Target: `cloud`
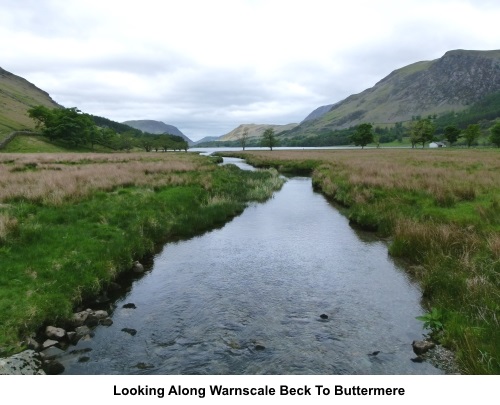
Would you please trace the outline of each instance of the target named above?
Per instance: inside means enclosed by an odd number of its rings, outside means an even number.
[[[50,93],[58,103],[119,121],[131,119],[157,119],[176,126],[193,139],[204,136],[225,134],[241,123],[267,123],[282,124],[299,121],[320,105],[333,103],[372,86],[393,70],[414,62],[438,58],[451,49],[494,49],[498,46],[496,28],[500,15],[500,5],[495,1],[449,0],[410,0],[403,2],[395,0],[335,2],[328,0],[289,1],[275,0],[191,0],[177,1],[53,0],[41,1],[28,0],[21,2],[0,2],[0,35],[10,40],[0,42],[1,67],[25,78]]]

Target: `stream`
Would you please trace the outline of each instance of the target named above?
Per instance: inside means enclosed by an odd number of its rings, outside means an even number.
[[[112,326],[98,326],[92,339],[80,342],[58,360],[65,366],[65,374],[334,374],[445,374],[428,362],[414,363],[411,342],[423,337],[422,323],[414,318],[423,313],[420,290],[388,254],[388,245],[373,234],[352,229],[347,218],[320,194],[314,191],[309,177],[291,177],[267,203],[251,203],[243,213],[220,228],[188,240],[166,244],[154,258],[150,271],[133,282],[129,291],[115,302]],[[240,160],[226,158],[225,163],[237,164],[245,169],[253,169]],[[135,335],[124,332],[124,328],[137,330]],[[124,308],[124,304],[134,304],[135,308]]]

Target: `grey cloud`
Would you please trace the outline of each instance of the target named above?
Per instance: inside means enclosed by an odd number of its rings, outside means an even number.
[[[345,37],[323,35],[312,37],[309,21],[304,19],[300,38],[296,56],[289,52],[292,44],[287,43],[289,25],[281,25],[283,19],[276,19],[273,26],[284,46],[261,53],[269,44],[242,37],[243,43],[257,55],[268,55],[271,59],[239,61],[227,59],[227,66],[218,60],[208,60],[206,55],[244,55],[236,48],[241,42],[222,42],[202,32],[190,37],[197,28],[186,26],[186,32],[168,32],[164,42],[161,36],[168,31],[168,18],[157,28],[142,24],[149,19],[142,6],[137,16],[117,9],[117,16],[109,13],[112,8],[106,1],[106,7],[87,7],[85,2],[24,0],[0,4],[3,19],[0,31],[7,36],[11,31],[18,42],[15,47],[0,44],[0,52],[5,49],[2,67],[26,78],[49,93],[58,103],[119,121],[130,119],[157,119],[176,126],[192,138],[210,135],[222,135],[242,123],[269,123],[282,124],[301,121],[307,114],[319,106],[336,102],[372,86],[395,69],[418,61],[438,58],[448,50],[458,48],[482,49],[496,39],[479,29],[477,20],[463,25],[463,17],[457,21],[451,12],[454,7],[466,4],[484,13],[485,18],[498,12],[498,1],[455,0],[396,3],[383,15],[390,19],[373,22],[367,29],[385,28],[379,32],[357,35],[363,27],[356,26],[355,16],[339,14],[345,19],[354,18],[350,28],[357,31],[345,32]],[[196,45],[205,42],[211,53],[200,52]],[[48,49],[30,49],[32,37],[38,45]],[[272,44],[278,44],[271,33],[268,40]],[[156,14],[152,20],[157,24],[162,18]],[[258,6],[248,5],[252,10],[261,11]],[[451,15],[439,15],[449,8]],[[429,7],[429,13],[417,12]],[[332,14],[332,25],[337,22]],[[174,3],[168,6],[174,11]]]

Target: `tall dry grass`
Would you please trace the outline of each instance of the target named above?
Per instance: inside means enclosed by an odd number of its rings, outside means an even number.
[[[426,192],[439,198],[451,193],[457,200],[473,200],[478,195],[487,190],[494,188],[500,189],[500,160],[498,152],[494,150],[466,150],[436,150],[378,149],[376,150],[346,150],[266,151],[252,151],[247,153],[261,162],[272,161],[281,161],[312,160],[326,164],[330,164],[332,171],[345,174],[349,183],[354,186],[378,187],[416,192]]]
[[[407,218],[397,218],[393,231],[394,240],[397,242],[398,246],[393,246],[393,251],[399,248],[398,256],[402,256],[413,259],[420,262],[426,255],[430,251],[443,256],[453,256],[458,258],[465,263],[469,263],[471,259],[480,249],[482,242],[480,235],[466,228],[461,227],[454,224],[440,224],[429,222],[419,222],[418,220]]]
[[[487,238],[487,244],[491,252],[493,259],[500,262],[500,234],[491,233]]]
[[[78,200],[98,190],[110,190],[122,186],[142,186],[159,187],[169,185],[181,185],[189,182],[189,177],[182,175],[187,172],[199,170],[204,166],[203,170],[210,170],[210,166],[196,155],[192,154],[181,154],[168,153],[159,155],[147,154],[0,154],[0,202],[6,202],[12,200],[25,200],[47,204],[57,205],[69,200]]]

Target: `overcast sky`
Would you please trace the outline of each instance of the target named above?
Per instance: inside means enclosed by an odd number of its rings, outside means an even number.
[[[154,119],[176,126],[192,140],[226,134],[241,123],[282,124],[299,122],[318,106],[334,103],[370,87],[394,70],[414,62],[439,58],[449,49],[500,50],[500,0],[462,0],[351,0],[347,1],[321,0],[294,1],[268,0],[119,0],[0,0],[0,67],[25,78],[47,92],[60,104],[121,122],[134,119]]]

